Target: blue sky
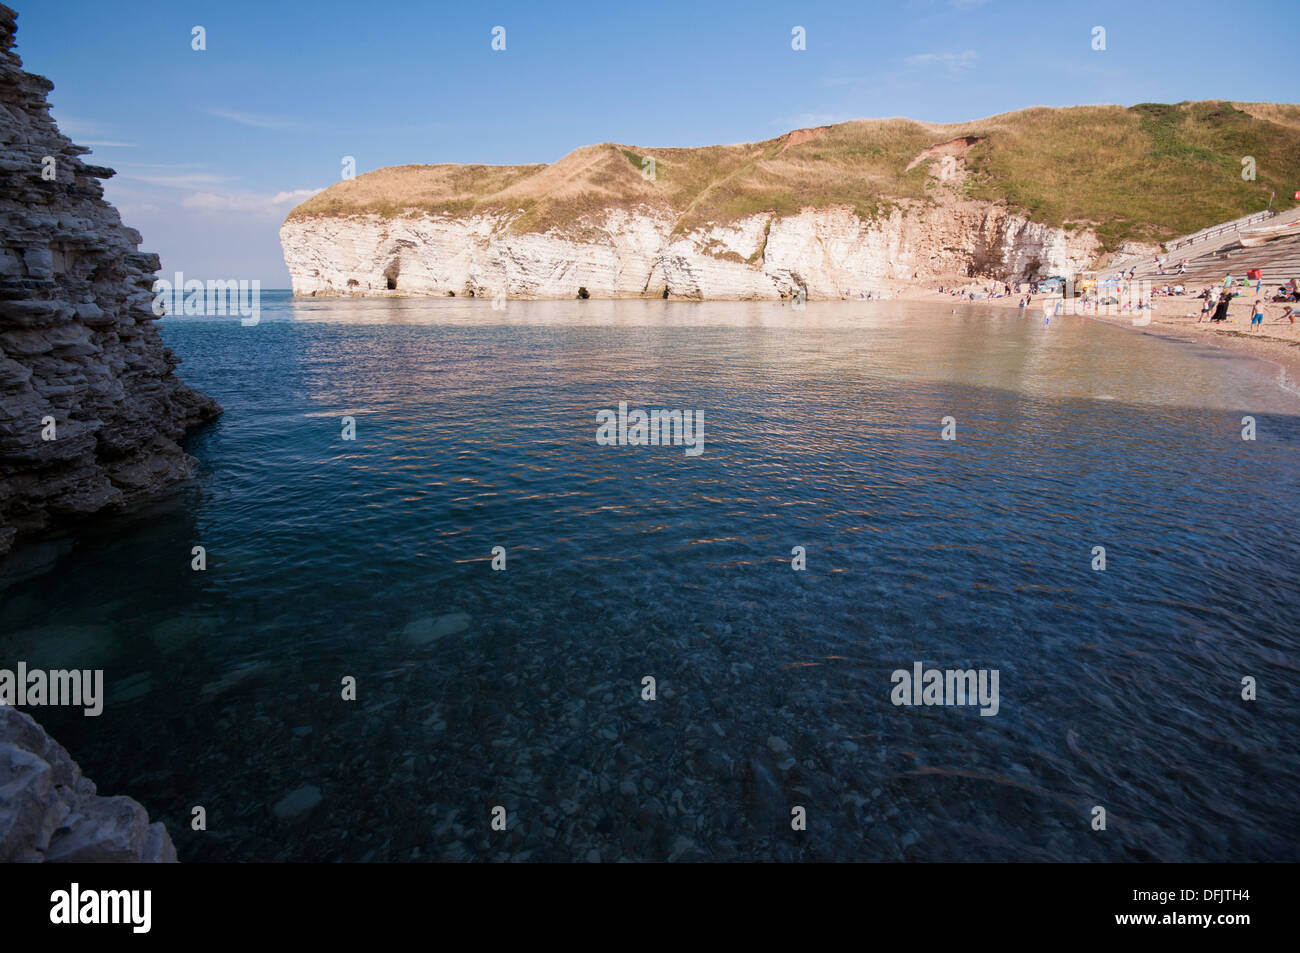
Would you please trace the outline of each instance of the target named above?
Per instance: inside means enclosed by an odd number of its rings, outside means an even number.
[[[1294,69],[1295,2],[1010,2],[1006,0],[913,0],[895,3],[493,3],[258,0],[6,1],[19,11],[18,50],[27,69],[53,79],[53,113],[66,135],[95,149],[90,160],[119,169],[106,194],[163,260],[164,273],[182,270],[188,277],[260,279],[266,288],[289,285],[278,244],[278,225],[297,201],[339,179],[343,155],[355,156],[358,173],[396,163],[549,163],[582,144],[606,141],[645,146],[685,146],[760,140],[794,128],[858,118],[901,116],[937,122],[959,121],[1031,106],[1211,99],[1300,102],[1300,74]],[[492,28],[506,27],[506,51],[491,50]],[[195,25],[206,28],[206,51],[190,48]],[[791,50],[791,30],[805,28],[806,50]],[[1093,27],[1106,29],[1106,50],[1092,50]],[[1271,57],[1284,36],[1293,48]]]

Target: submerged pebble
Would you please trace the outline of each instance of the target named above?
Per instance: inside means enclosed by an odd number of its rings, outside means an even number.
[[[462,611],[434,617],[428,617],[411,621],[402,631],[401,638],[404,643],[411,646],[426,646],[448,636],[458,634],[469,629],[472,621],[470,616]]]
[[[313,785],[306,785],[288,794],[273,806],[272,813],[278,818],[287,819],[311,810],[319,804],[323,798],[321,790]]]

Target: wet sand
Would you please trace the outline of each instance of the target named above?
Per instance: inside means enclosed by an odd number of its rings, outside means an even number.
[[[1198,319],[1203,301],[1191,295],[1155,298],[1150,325],[1133,325],[1133,313],[1066,315],[1062,318],[1084,317],[1130,328],[1134,331],[1182,340],[1192,340],[1221,347],[1281,365],[1285,370],[1286,380],[1296,387],[1300,381],[1300,317],[1295,324],[1277,323],[1285,305],[1265,301],[1265,322],[1252,330],[1250,319],[1254,295],[1243,295],[1235,298],[1230,307],[1228,321],[1214,324]],[[1017,308],[1021,295],[997,298],[976,298],[973,302],[929,289],[901,287],[892,290],[896,299],[973,304],[1002,308]],[[1061,296],[1034,296],[1028,310],[1040,315],[1043,300],[1059,301]],[[1300,302],[1292,306],[1300,312]]]

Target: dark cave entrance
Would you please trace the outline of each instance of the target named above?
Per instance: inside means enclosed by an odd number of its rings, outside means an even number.
[[[393,259],[385,270],[384,274],[386,285],[386,289],[391,291],[397,289],[397,281],[400,270],[400,264],[398,259]]]

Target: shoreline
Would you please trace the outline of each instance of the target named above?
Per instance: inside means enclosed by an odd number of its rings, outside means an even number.
[[[1176,341],[1201,343],[1273,363],[1281,367],[1286,381],[1285,388],[1300,397],[1300,320],[1295,324],[1275,322],[1285,306],[1281,303],[1265,302],[1265,322],[1258,331],[1250,331],[1250,318],[1254,295],[1248,294],[1235,298],[1229,308],[1228,321],[1217,324],[1197,320],[1203,300],[1190,295],[1155,298],[1149,324],[1134,326],[1131,313],[1115,314],[1096,313],[1062,314],[1059,318],[1086,318]],[[973,302],[928,289],[901,289],[893,300],[916,302],[965,304],[1017,310],[1021,295],[998,298],[976,298]],[[1042,300],[1061,301],[1060,294],[1036,297],[1025,311],[1040,310]],[[1300,313],[1300,304],[1293,305]]]
[[[1250,293],[1232,300],[1228,321],[1219,325],[1197,320],[1202,300],[1190,295],[1156,298],[1149,325],[1133,325],[1132,314],[1062,314],[1060,318],[1081,317],[1178,341],[1194,341],[1277,364],[1284,370],[1286,381],[1297,383],[1287,388],[1300,395],[1300,324],[1275,323],[1284,305],[1266,301],[1265,322],[1258,331],[1249,331],[1250,311],[1254,298]],[[835,303],[896,302],[973,306],[1018,310],[1019,294],[997,298],[979,297],[972,301],[941,292],[931,287],[917,287],[915,281],[882,279],[879,294],[871,298],[810,299],[809,304]],[[286,288],[293,300],[356,300],[361,299],[444,300],[445,296],[410,294],[299,295]],[[662,300],[673,303],[768,303],[789,306],[789,299],[773,298],[704,299],[670,298]],[[615,298],[589,298],[593,301],[658,301],[658,297],[631,296]],[[548,302],[577,301],[582,299],[532,297],[509,300]],[[1027,310],[1038,310],[1045,296],[1036,296]],[[1061,295],[1048,295],[1045,300],[1061,301]],[[972,279],[963,279],[962,284],[969,285]]]
[[[1201,299],[1189,294],[1156,298],[1151,316],[1151,324],[1134,325],[1132,313],[1077,313],[1073,315],[1059,315],[1058,319],[1077,317],[1153,335],[1171,341],[1200,343],[1278,365],[1283,374],[1282,388],[1300,397],[1300,319],[1294,324],[1276,324],[1284,304],[1266,301],[1264,323],[1256,333],[1251,331],[1251,307],[1256,297],[1248,293],[1232,299],[1228,320],[1221,324],[1199,321]],[[1017,309],[1023,294],[989,298],[963,299],[929,288],[906,287],[894,290],[893,300],[904,302],[946,303]],[[1025,311],[1040,311],[1043,300],[1060,303],[1061,295],[1036,295]],[[1294,306],[1300,313],[1300,303]]]
[[[1176,318],[1166,315],[1163,320],[1153,317],[1150,325],[1134,326],[1116,317],[1087,315],[1110,324],[1128,327],[1168,340],[1204,344],[1278,365],[1283,375],[1280,385],[1286,390],[1300,397],[1300,325],[1263,325],[1268,330],[1253,332],[1242,328],[1249,328],[1250,306],[1249,301],[1240,308],[1241,319],[1229,319],[1230,327],[1195,322],[1195,318]],[[1269,330],[1290,330],[1290,335],[1269,333]],[[1238,305],[1234,302],[1229,315],[1238,311]]]

